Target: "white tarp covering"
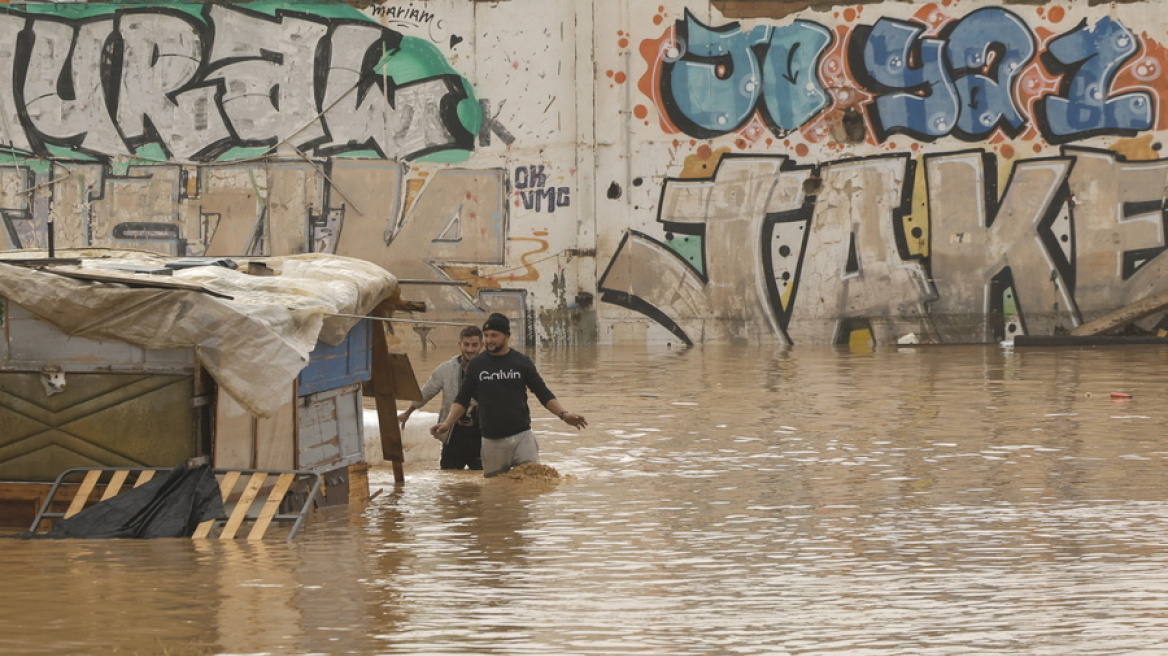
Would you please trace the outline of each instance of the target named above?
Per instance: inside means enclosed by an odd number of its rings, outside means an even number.
[[[240,258],[240,271],[220,266],[204,266],[175,270],[171,276],[126,272],[112,267],[127,265],[160,267],[177,259],[129,251],[56,251],[56,258],[85,258],[80,266],[51,266],[43,270],[2,263],[5,258],[32,257],[28,251],[7,253],[0,260],[0,294],[70,334],[97,340],[125,342],[149,349],[195,348],[197,358],[226,392],[256,416],[269,417],[289,399],[291,383],[308,362],[308,355],[319,341],[338,345],[358,319],[332,315],[365,315],[381,302],[399,295],[396,277],[378,266],[364,260],[323,254]],[[60,275],[53,270],[120,278],[131,284],[186,284],[232,297],[224,298],[196,290],[136,287],[116,283],[87,281]],[[245,272],[247,262],[262,262],[277,275],[250,275]]]

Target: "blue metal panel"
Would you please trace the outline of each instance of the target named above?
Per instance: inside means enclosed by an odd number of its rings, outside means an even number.
[[[348,334],[344,342],[336,346],[319,343],[310,355],[310,362],[301,372],[299,382],[299,393],[301,397],[311,394],[369,380],[371,376],[371,361],[370,320],[361,320],[355,324]]]

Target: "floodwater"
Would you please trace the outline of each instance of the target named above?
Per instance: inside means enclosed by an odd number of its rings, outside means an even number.
[[[1156,347],[1048,348],[930,346],[857,353],[827,348],[576,349],[538,352],[540,370],[568,408],[587,415],[591,426],[578,433],[534,407],[543,458],[563,475],[558,480],[514,480],[435,470],[437,455],[407,465],[407,483],[396,489],[387,469],[373,472],[375,498],[364,508],[317,511],[296,543],[227,544],[186,541],[0,541],[0,654],[860,654],[1168,654],[1168,446],[1164,442],[1168,350]],[[413,358],[423,378],[447,353]]]

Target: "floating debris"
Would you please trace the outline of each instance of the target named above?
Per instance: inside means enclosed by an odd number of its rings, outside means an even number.
[[[515,467],[501,475],[514,480],[549,480],[562,478],[559,473],[553,466],[538,463],[526,463]]]

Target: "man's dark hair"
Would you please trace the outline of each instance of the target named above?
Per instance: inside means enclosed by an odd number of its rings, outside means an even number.
[[[477,326],[471,325],[462,329],[460,333],[460,340],[473,337],[483,338],[483,331]]]

